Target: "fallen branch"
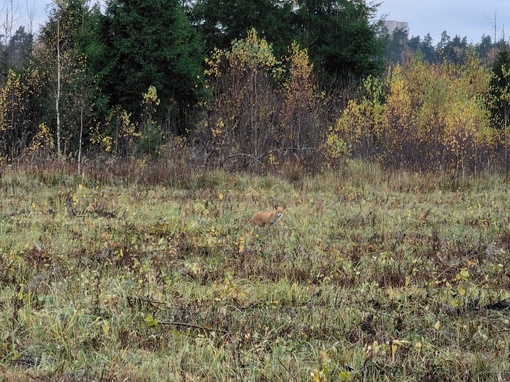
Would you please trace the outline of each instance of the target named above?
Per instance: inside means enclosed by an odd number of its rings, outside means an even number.
[[[259,162],[261,160],[260,159],[264,158],[274,153],[280,152],[284,152],[284,156],[288,154],[288,152],[293,151],[315,151],[316,149],[317,148],[309,147],[292,147],[288,148],[284,148],[274,149],[267,152],[258,157]]]
[[[253,159],[253,162],[251,163],[258,162],[259,162],[260,165],[262,165],[262,161],[261,163],[260,160],[254,156],[250,154],[244,153],[236,153],[238,154],[233,154],[226,157],[221,163],[219,167],[221,168],[227,160],[238,157],[247,157]]]
[[[220,164],[220,169],[224,165],[227,160],[240,157],[252,159],[251,165],[257,162],[258,164],[263,165],[261,160],[275,153],[279,153],[283,152],[285,157],[290,151],[316,151],[316,148],[312,147],[292,147],[288,148],[283,148],[273,149],[260,155],[258,157],[251,154],[245,153],[238,153],[227,156]]]

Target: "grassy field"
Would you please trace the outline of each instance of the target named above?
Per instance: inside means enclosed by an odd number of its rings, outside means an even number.
[[[449,176],[380,170],[377,166],[350,161],[342,171],[309,177],[294,172],[291,176],[258,176],[217,172],[191,173],[183,183],[149,184],[113,178],[101,182],[56,171],[34,173],[4,170],[0,191],[0,381],[480,381],[510,381],[510,225],[509,194],[502,176],[490,175],[456,181]],[[275,205],[284,205],[287,211],[279,224],[267,229],[255,229],[247,223],[254,211],[270,209]]]

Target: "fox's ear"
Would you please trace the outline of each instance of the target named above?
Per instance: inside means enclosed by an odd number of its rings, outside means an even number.
[[[276,205],[273,207],[276,209],[278,209],[278,206]]]

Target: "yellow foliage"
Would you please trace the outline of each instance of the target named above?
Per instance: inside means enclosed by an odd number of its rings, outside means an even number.
[[[313,78],[313,64],[310,62],[307,49],[301,49],[298,44],[294,42],[289,48],[289,55],[284,57],[283,64],[287,69],[286,78],[278,91],[282,93],[282,103],[280,114],[279,139],[282,144],[292,147],[299,147],[306,146],[307,142],[317,141],[314,136],[320,131],[315,125],[318,118],[314,117],[322,98],[317,93]]]
[[[365,156],[375,156],[388,164],[398,164],[411,163],[424,168],[442,168],[456,171],[475,166],[483,160],[487,161],[495,151],[499,136],[489,125],[489,114],[481,96],[488,90],[489,75],[474,56],[469,58],[465,66],[460,67],[447,63],[439,65],[431,65],[415,58],[405,67],[398,66],[379,84],[374,80],[365,81],[366,96],[359,100],[350,100],[344,112],[326,138],[326,146],[330,149],[328,153],[331,157],[337,156],[334,146],[336,145],[335,135],[342,139],[351,149],[353,154]]]
[[[104,125],[98,125],[93,127],[90,139],[91,143],[99,145],[105,152],[110,153],[119,150],[119,146],[127,144],[129,145],[132,141],[141,137],[141,133],[137,129],[135,124],[132,120],[132,114],[123,109],[116,107],[109,116]]]
[[[215,49],[207,59],[205,72],[207,83],[207,88],[211,90],[213,97],[208,105],[211,117],[206,126],[206,130],[217,150],[241,150],[247,152],[258,152],[267,141],[274,142],[274,133],[271,124],[271,119],[274,112],[271,84],[271,80],[281,74],[281,66],[277,61],[268,42],[258,36],[255,30],[251,29],[245,39],[235,40],[232,44],[230,49],[222,50]]]
[[[205,75],[210,79],[222,77],[225,73],[222,70],[222,63],[227,62],[229,71],[243,73],[249,71],[256,71],[260,69],[269,70],[277,66],[277,61],[272,52],[270,44],[264,39],[258,37],[256,30],[252,28],[248,33],[247,39],[234,40],[230,49],[223,50],[215,48],[209,57],[205,59],[206,64]],[[275,70],[274,75],[280,71]]]
[[[54,142],[52,136],[48,127],[45,123],[41,123],[29,149],[29,153],[34,153],[41,150],[48,149],[54,149]]]
[[[150,85],[147,92],[143,94],[143,103],[146,105],[152,105],[159,106],[160,102],[160,100],[157,95],[157,91],[156,87]]]
[[[225,124],[222,118],[220,117],[214,126],[213,125],[212,132],[213,136],[216,138],[220,136],[225,133]]]
[[[290,64],[290,69],[289,78],[284,86],[287,92],[286,93],[287,97],[298,93],[301,95],[306,95],[305,99],[310,99],[313,95],[314,86],[312,82],[311,82],[313,70],[313,64],[310,62],[307,49],[301,49],[297,43],[294,41],[289,49],[289,56],[287,60]]]
[[[6,85],[0,89],[0,131],[8,131],[14,128],[13,124],[16,119],[12,117],[16,112],[21,113],[20,107],[23,107],[22,103],[23,93],[24,90],[21,83],[21,76],[10,69],[7,76]]]
[[[35,107],[39,104],[38,94],[41,90],[41,74],[37,69],[27,68],[22,71],[18,72],[11,70],[7,73],[6,83],[0,88],[0,141],[4,150],[0,155],[13,156],[19,155],[24,150],[30,147],[31,143],[26,137],[36,136],[38,127],[34,122],[30,115]]]

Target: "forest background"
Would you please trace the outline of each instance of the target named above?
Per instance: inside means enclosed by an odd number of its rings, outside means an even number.
[[[28,33],[23,25],[14,32],[7,13],[0,48],[0,156],[3,165],[25,160],[65,158],[76,164],[80,173],[83,163],[145,157],[162,160],[174,169],[184,166],[274,172],[291,163],[302,172],[315,172],[340,164],[343,158],[358,157],[388,166],[417,170],[440,169],[456,174],[507,167],[507,128],[510,111],[509,67],[510,63],[509,46],[503,35],[499,40],[484,35],[478,44],[467,44],[467,39],[443,33],[440,43],[433,47],[430,35],[410,37],[401,29],[389,34],[382,20],[374,19],[378,5],[362,0],[277,0],[245,1],[211,0],[107,1],[105,9],[84,0],[54,1],[38,36]]]

